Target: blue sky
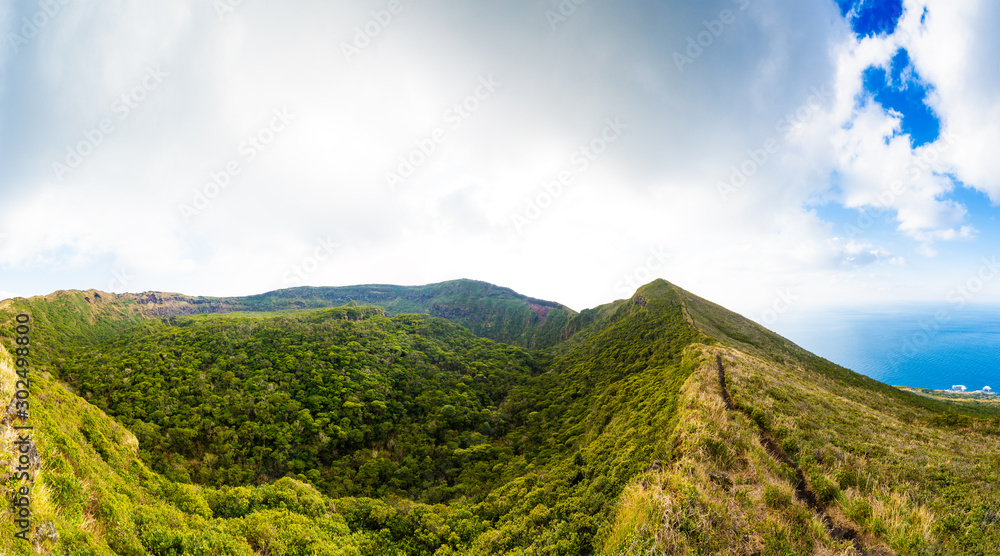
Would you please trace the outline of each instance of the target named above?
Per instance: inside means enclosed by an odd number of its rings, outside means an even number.
[[[940,301],[977,277],[1000,243],[996,217],[1000,186],[1000,76],[995,68],[1000,4],[983,0],[643,1],[630,4],[541,0],[411,2],[298,0],[282,3],[179,0],[163,5],[117,0],[96,5],[0,1],[0,298],[70,289],[177,291],[203,295],[245,295],[297,285],[418,284],[464,277],[486,280],[581,309],[630,295],[634,286],[660,276],[763,322],[794,309]],[[1000,302],[1000,279],[977,286],[972,303]]]
[[[853,31],[861,38],[871,37],[884,34],[889,35],[893,34],[903,14],[904,4],[902,0],[837,0],[841,14],[850,24]]]
[[[919,147],[939,140],[941,123],[933,108],[927,104],[927,97],[933,90],[917,73],[905,48],[900,48],[893,56],[887,67],[871,66],[863,74],[864,89],[862,95],[869,96],[884,109],[893,111],[899,114],[900,126],[898,133],[908,135],[912,146]]]

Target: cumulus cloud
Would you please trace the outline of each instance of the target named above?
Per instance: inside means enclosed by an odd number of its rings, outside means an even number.
[[[941,244],[975,240],[982,232],[954,191],[965,186],[1000,195],[995,158],[986,153],[998,144],[996,82],[988,54],[996,41],[984,20],[1000,19],[987,1],[909,1],[895,34],[857,38],[832,1],[787,3],[776,0],[639,3],[634,9],[588,2],[553,20],[558,1],[402,3],[403,10],[387,18],[385,2],[338,3],[304,0],[277,5],[247,2],[221,15],[205,2],[180,1],[161,6],[119,0],[91,7],[69,3],[29,43],[0,57],[0,176],[3,289],[35,294],[56,287],[106,287],[117,269],[133,275],[128,289],[157,289],[216,295],[247,294],[298,284],[419,283],[463,277],[483,279],[582,308],[623,296],[623,285],[658,276],[750,313],[770,303],[777,287],[796,286],[816,300],[857,300],[859,291],[885,292],[913,258],[934,254]],[[866,94],[862,74],[869,66],[887,67],[900,47],[909,50],[915,74],[934,86],[928,101],[942,123],[942,137],[914,150],[903,132],[903,115],[884,108]],[[856,213],[876,208],[892,216],[891,236],[876,226],[849,238],[842,228]],[[12,33],[35,6],[10,4],[0,21]],[[276,111],[290,115],[287,125],[273,126]]]
[[[957,175],[965,184],[987,193],[996,202],[1000,193],[1000,161],[989,153],[1000,139],[1000,101],[996,95],[1000,82],[991,53],[996,52],[1000,43],[994,31],[1000,16],[1000,7],[996,3],[979,0],[960,0],[952,3],[935,0],[908,0],[906,15],[901,23],[900,44],[910,51],[916,68],[935,86],[935,94],[930,100],[935,110],[941,117],[956,140],[955,148],[949,151],[948,161],[955,166]],[[928,9],[927,18],[922,18],[924,8]]]
[[[833,51],[837,62],[836,105],[829,119],[810,123],[822,133],[812,135],[817,142],[831,148],[832,157],[810,156],[806,160],[827,170],[833,178],[827,184],[836,191],[843,206],[861,211],[889,211],[895,218],[898,231],[917,241],[917,252],[931,257],[938,252],[935,243],[970,239],[977,234],[976,226],[968,221],[967,207],[953,197],[956,187],[972,187],[995,196],[995,157],[985,156],[984,145],[998,145],[995,120],[988,117],[997,111],[995,72],[987,68],[980,49],[989,47],[989,32],[974,32],[1000,16],[990,3],[969,0],[955,4],[921,0],[908,0],[895,32],[854,37],[843,42]],[[877,102],[862,80],[866,69],[883,68],[888,75],[900,52],[908,53],[913,65],[902,69],[901,82],[893,84],[902,91],[918,81],[929,88],[925,101],[940,121],[941,133],[934,141],[913,148],[913,139],[901,127],[906,115]]]

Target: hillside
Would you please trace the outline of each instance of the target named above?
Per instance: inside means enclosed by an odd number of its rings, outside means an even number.
[[[938,401],[897,390],[829,363],[748,320],[685,292],[683,301],[693,325],[713,338],[701,349],[706,361],[683,387],[681,426],[675,429],[672,463],[637,479],[622,498],[618,520],[624,530],[618,536],[640,539],[670,554],[697,551],[728,553],[812,553],[818,550],[809,538],[841,537],[841,545],[871,554],[995,554],[1000,550],[1000,512],[998,480],[1000,476],[1000,411]],[[730,393],[731,408],[727,408],[723,389]],[[835,543],[818,552],[840,550]]]
[[[105,340],[141,321],[153,318],[239,312],[263,312],[270,313],[334,307],[351,304],[382,306],[389,315],[423,313],[448,319],[466,327],[476,334],[494,340],[530,348],[550,347],[563,339],[567,322],[575,315],[574,311],[560,304],[523,296],[509,289],[474,280],[455,280],[426,286],[367,285],[342,287],[300,287],[244,297],[197,297],[173,293],[153,292],[117,294],[92,290],[59,291],[46,296],[0,301],[0,314],[25,312],[33,314],[37,334],[49,340],[42,349],[72,352],[77,346]],[[0,330],[0,335],[10,337],[12,330],[6,327]]]
[[[161,294],[143,304],[138,296],[77,292],[0,303],[0,325],[9,351],[13,346],[15,310],[32,313],[32,421],[41,464],[34,478],[33,527],[40,548],[59,554],[853,554],[993,554],[1000,548],[1000,458],[1000,409],[956,404],[900,391],[829,363],[738,315],[658,279],[629,298],[579,313],[486,284],[464,281],[421,287],[301,288],[246,298],[194,298]],[[1,517],[7,552],[28,555],[30,544],[14,539],[9,507]],[[12,453],[16,417],[6,420],[5,453]],[[3,404],[13,396],[12,376],[4,379]],[[0,353],[5,374],[13,372],[9,353]],[[8,499],[19,485],[6,483]]]

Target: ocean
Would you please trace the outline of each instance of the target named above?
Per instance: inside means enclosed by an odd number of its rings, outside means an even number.
[[[802,347],[833,362],[887,384],[935,389],[947,389],[955,385],[964,385],[970,392],[988,386],[1000,392],[1000,307],[966,307],[959,309],[952,306],[913,306],[902,308],[887,308],[868,311],[845,310],[816,312],[790,312],[779,316],[777,321],[768,327]]]

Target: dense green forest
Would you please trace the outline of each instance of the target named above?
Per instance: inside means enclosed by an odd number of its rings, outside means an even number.
[[[603,318],[566,319],[566,330],[587,329],[566,341],[559,351],[531,351],[473,335],[468,328],[430,315],[388,315],[383,308],[358,306],[270,314],[248,313],[139,319],[122,327],[92,339],[72,338],[75,348],[52,357],[47,369],[76,393],[124,425],[138,440],[137,456],[166,485],[195,485],[208,507],[201,517],[240,519],[255,508],[255,493],[283,477],[312,489],[330,503],[352,531],[373,535],[410,554],[428,554],[444,548],[473,553],[590,553],[597,550],[602,527],[629,478],[649,465],[654,451],[665,444],[678,387],[695,364],[684,360],[685,346],[700,335],[686,324],[676,295],[648,303],[624,303],[602,310]],[[420,514],[452,521],[447,535],[421,533]],[[50,311],[46,319],[59,323],[63,312]],[[112,452],[105,446],[96,449],[104,457]]]
[[[439,318],[417,315],[386,317],[379,308],[357,307],[301,312],[293,315],[180,317],[145,322],[64,362],[58,371],[83,397],[123,423],[138,437],[144,462],[173,481],[215,486],[261,485],[286,475],[310,483],[330,497],[402,498],[430,504],[461,500],[477,518],[512,526],[502,545],[572,546],[585,552],[596,532],[595,520],[607,512],[629,476],[645,467],[673,412],[670,395],[691,370],[680,366],[685,345],[697,336],[684,322],[678,303],[665,303],[659,308],[621,305],[606,325],[574,340],[575,348],[556,358],[474,336],[467,329]],[[547,516],[543,524],[552,531],[542,542],[527,534],[530,511]],[[535,495],[537,503],[518,509],[523,501],[512,493]],[[618,433],[630,430],[645,441],[627,441]]]
[[[173,318],[146,322],[65,362],[60,371],[84,398],[112,415],[138,436],[144,460],[155,470],[174,480],[214,485],[235,485],[268,482],[289,474],[312,483],[331,496],[400,496],[434,502],[452,499],[456,490],[488,488],[492,467],[510,459],[511,449],[492,446],[511,419],[498,408],[508,392],[540,371],[539,363],[526,350],[476,337],[466,329],[439,318],[417,315],[385,317],[379,308],[325,309],[278,317],[217,316]]]
[[[10,340],[16,312],[32,313],[33,409],[41,465],[31,485],[8,481],[3,487],[8,498],[23,485],[35,489],[35,541],[10,543],[12,521],[4,512],[0,524],[7,553],[106,554],[374,554],[648,554],[652,553],[797,554],[890,554],[987,554],[998,544],[996,455],[1000,448],[1000,412],[993,408],[958,405],[902,392],[831,364],[743,318],[660,280],[643,287],[631,298],[577,313],[480,283],[460,282],[417,288],[366,286],[322,293],[297,290],[211,302],[170,294],[134,297],[78,291],[0,303],[0,334]],[[0,354],[3,404],[13,396],[12,342]],[[728,367],[735,409],[724,408],[716,374],[716,358]],[[805,485],[757,439],[770,438],[804,474]],[[8,417],[0,453],[16,453]],[[805,487],[819,494],[812,507],[795,493]],[[872,442],[879,430],[891,431],[892,437]],[[842,538],[845,530],[859,532],[856,540]],[[333,298],[349,305],[326,309]]]

